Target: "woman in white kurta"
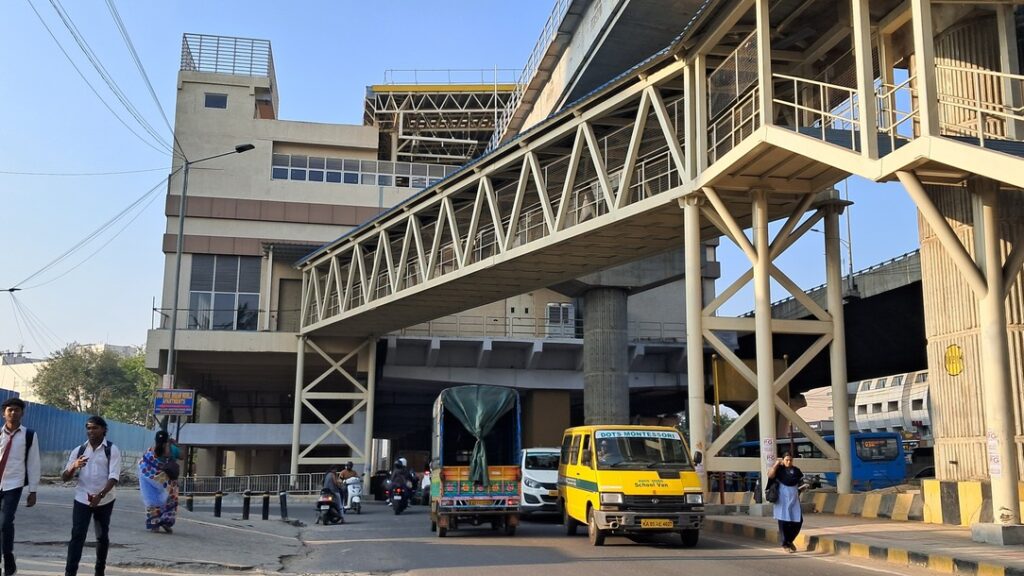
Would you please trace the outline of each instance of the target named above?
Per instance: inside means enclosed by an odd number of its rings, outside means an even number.
[[[802,527],[802,515],[799,496],[799,487],[803,474],[793,463],[792,454],[786,453],[781,460],[777,460],[767,476],[778,483],[779,498],[774,505],[774,518],[778,521],[780,538],[783,548],[789,552],[796,552],[794,542]]]

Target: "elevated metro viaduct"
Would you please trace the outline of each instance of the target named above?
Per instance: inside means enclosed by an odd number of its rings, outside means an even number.
[[[900,180],[921,212],[924,294],[930,365],[951,354],[963,367],[960,381],[935,380],[937,472],[946,478],[988,476],[992,484],[992,516],[999,528],[1019,524],[1020,372],[1009,369],[1020,357],[1021,246],[1022,90],[1013,2],[944,2],[884,0],[823,3],[740,0],[702,3],[700,14],[669,47],[443,181],[304,259],[302,326],[298,355],[296,418],[320,396],[302,375],[306,347],[329,343],[352,358],[365,349],[367,383],[345,397],[373,406],[375,336],[441,315],[684,246],[687,284],[687,367],[690,382],[703,380],[705,340],[757,390],[758,400],[720,437],[707,446],[702,413],[690,413],[691,435],[711,470],[766,470],[772,459],[729,459],[717,454],[736,430],[757,418],[762,443],[773,445],[777,413],[792,421],[829,457],[825,463],[807,463],[807,471],[838,470],[840,492],[850,491],[847,423],[836,422],[837,447],[831,448],[777,395],[814,357],[828,349],[836,413],[846,412],[847,366],[837,219],[845,204],[826,191],[852,173],[875,181]],[[817,305],[795,286],[773,260],[813,226],[824,219],[828,306]],[[722,235],[739,245],[752,268],[702,309],[699,268],[701,241]],[[613,302],[585,327],[585,346],[597,346],[598,371],[624,365],[623,328]],[[776,376],[772,334],[812,334],[815,343]],[[773,279],[809,309],[814,320],[772,319],[769,296]],[[756,337],[755,369],[748,368],[718,336],[722,331],[752,331]],[[751,280],[754,286],[754,318],[725,318],[714,313]],[[592,408],[614,414],[625,390],[613,380],[585,391],[598,396]],[[690,386],[689,405],[704,405],[704,387]],[[302,460],[297,436],[293,444],[293,468]],[[768,222],[781,219],[781,229],[770,239]]]

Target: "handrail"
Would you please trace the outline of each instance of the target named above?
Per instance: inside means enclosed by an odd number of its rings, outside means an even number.
[[[513,84],[517,82],[516,74],[521,71],[517,69],[498,68],[464,69],[453,68],[449,69],[386,69],[384,73],[384,85],[455,84]],[[471,75],[479,75],[479,81],[469,81],[457,79],[460,76]],[[407,76],[411,74],[412,81],[399,81],[395,76]],[[426,77],[421,79],[421,75]]]

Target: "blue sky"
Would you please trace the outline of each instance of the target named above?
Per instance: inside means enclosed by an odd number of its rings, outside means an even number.
[[[15,299],[0,293],[0,350],[24,349],[42,357],[68,341],[142,345],[152,321],[153,300],[159,297],[163,261],[159,246],[165,224],[162,207],[165,187],[90,244],[37,277],[21,282],[137,200],[166,176],[170,156],[143,144],[108,111],[69,63],[32,10],[34,6],[81,71],[108,104],[137,132],[143,133],[82,54],[49,1],[10,0],[0,21],[0,78],[0,246],[0,289],[20,285]],[[267,1],[225,2],[196,1],[150,2],[118,0],[116,5],[168,119],[173,123],[175,88],[183,32],[268,39],[272,42],[283,120],[361,124],[365,85],[382,82],[386,69],[521,68],[553,6],[549,0],[508,1],[352,1],[284,3]],[[917,223],[911,202],[899,186],[852,182],[854,262],[859,269],[917,248]],[[168,141],[171,134],[134,64],[104,1],[66,2],[67,13],[108,72],[144,118]],[[810,287],[823,282],[822,238],[814,234],[782,257],[781,264],[801,286]],[[723,240],[723,283],[743,272],[740,252]],[[97,176],[37,176],[17,173],[143,172]],[[753,306],[743,293],[723,311],[740,314]],[[787,295],[774,290],[774,299]]]

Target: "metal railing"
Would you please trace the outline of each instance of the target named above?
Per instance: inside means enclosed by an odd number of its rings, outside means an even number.
[[[914,128],[919,116],[917,90],[914,88],[917,76],[910,76],[901,83],[894,85],[880,83],[876,88],[876,103],[878,115],[878,126],[879,134],[889,139],[891,147],[889,151],[896,150],[898,140],[911,139],[915,137]]]
[[[528,59],[526,64],[516,80],[517,88],[509,100],[506,108],[498,117],[494,132],[488,145],[487,151],[497,148],[500,143],[501,139],[525,93],[527,86],[537,72],[545,54],[548,48],[553,41],[572,2],[571,0],[556,0],[555,4]]]
[[[431,85],[473,84],[513,84],[517,82],[518,75],[521,71],[517,69],[497,68],[490,69],[386,69],[384,75],[384,85],[418,85],[422,84]]]
[[[273,60],[270,41],[264,40],[187,33],[183,35],[182,47],[181,70],[273,78],[274,74]]]
[[[708,141],[708,158],[709,164],[713,164],[749,136],[760,126],[761,120],[760,107],[758,101],[760,89],[755,85],[746,95],[735,103],[733,107],[722,114],[709,126]]]
[[[546,318],[497,316],[475,316],[457,315],[447,316],[392,332],[393,335],[420,337],[459,337],[482,338],[486,337],[543,339],[560,338],[581,339],[583,334],[583,323],[581,318],[558,323],[549,322]],[[684,322],[629,321],[627,325],[628,338],[632,341],[684,342],[686,335],[686,327]]]
[[[709,118],[714,118],[734,104],[754,85],[758,83],[757,51],[756,31],[748,35],[739,45],[708,77],[708,110]]]
[[[980,145],[984,147],[987,140],[1004,140],[1014,133],[1020,139],[1021,124],[1024,120],[1024,107],[1021,103],[1024,92],[1024,76],[955,66],[937,65],[936,69],[940,77],[938,98],[940,111],[940,130],[945,135],[960,136],[978,139]],[[951,91],[958,87],[962,93],[957,95]]]
[[[830,130],[835,131],[849,132],[849,149],[857,149],[859,145],[857,132],[861,126],[858,110],[859,95],[857,89],[808,79],[780,74],[773,74],[773,79],[790,85],[789,99],[780,96],[773,99],[774,103],[792,110],[795,121],[795,131],[809,135],[812,130],[819,139],[846,147],[846,142],[829,138]]]
[[[181,493],[198,495],[222,493],[224,494],[241,493],[248,491],[255,493],[269,492],[274,493],[284,492],[295,493],[319,493],[323,482],[324,472],[319,473],[251,475],[247,476],[191,476],[182,478],[179,482]]]

